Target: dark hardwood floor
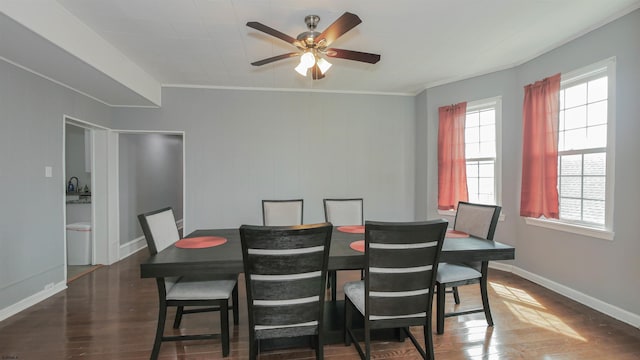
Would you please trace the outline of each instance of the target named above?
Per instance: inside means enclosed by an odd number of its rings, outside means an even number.
[[[0,323],[0,359],[71,359],[75,358],[98,359],[148,359],[154,336],[157,314],[157,293],[155,280],[139,278],[139,262],[148,256],[144,250],[116,264],[102,267],[70,283],[68,289]],[[512,274],[490,270],[490,298],[495,327],[487,327],[482,313],[446,319],[444,335],[434,335],[436,359],[640,359],[640,330],[604,315]],[[164,343],[161,348],[160,359],[222,359],[220,340],[216,340]],[[241,307],[240,324],[231,330],[231,353],[228,359],[248,359],[248,338],[244,284],[240,285]],[[390,341],[373,343],[373,357],[380,359],[418,359],[418,355],[409,341],[402,342]],[[185,316],[183,322],[184,332],[218,329],[218,314],[203,313]],[[309,348],[269,351],[261,354],[261,359],[314,359],[316,354]],[[355,348],[337,344],[325,346],[325,359],[358,359]],[[462,307],[480,306],[477,285],[461,287]],[[339,281],[359,278],[359,272],[341,272]],[[415,335],[422,341],[421,329],[415,328]]]

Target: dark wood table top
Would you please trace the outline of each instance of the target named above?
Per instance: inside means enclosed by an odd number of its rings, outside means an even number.
[[[217,247],[194,249],[184,249],[170,246],[141,264],[141,277],[145,278],[223,273],[243,273],[243,265],[239,229],[222,229],[196,230],[187,237],[208,236],[220,236],[229,239],[226,243]],[[466,238],[446,238],[442,248],[441,262],[483,261],[496,260],[509,260],[515,258],[515,248],[511,246],[497,242],[470,237]],[[328,268],[334,270],[362,269],[364,265],[364,254],[350,248],[350,242],[364,239],[364,234],[343,233],[334,228],[332,238]]]

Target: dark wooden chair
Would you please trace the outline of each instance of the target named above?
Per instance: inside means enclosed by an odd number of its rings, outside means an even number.
[[[444,334],[444,318],[449,317],[484,312],[486,320],[489,326],[493,326],[493,322],[489,304],[487,288],[488,261],[459,264],[444,263],[440,265],[437,276],[437,334]],[[464,232],[472,236],[489,240],[493,240],[495,231],[501,210],[501,206],[459,202],[453,229]],[[450,287],[456,304],[460,304],[458,286],[468,285],[480,283],[480,288],[483,306],[482,308],[445,313],[445,295]]]
[[[368,220],[365,224],[365,280],[346,283],[344,287],[346,301],[345,308],[345,344],[349,345],[353,341],[361,358],[369,359],[371,355],[371,330],[375,329],[392,328],[401,329],[410,339],[423,358],[434,359],[432,332],[432,309],[435,280],[440,254],[448,223],[444,219],[424,222],[402,223],[374,222]],[[364,316],[364,339],[365,347],[364,352],[352,331],[352,320],[354,309]],[[409,326],[423,326],[425,345],[424,350],[409,330]]]
[[[339,226],[358,225],[364,225],[363,206],[363,198],[333,198],[331,199],[323,199],[323,203],[325,219],[326,222],[330,222],[335,227]],[[336,302],[337,282],[337,271],[329,271],[327,287],[331,289],[331,297],[332,301]]]
[[[292,199],[290,200],[262,200],[263,225],[268,226],[290,226],[303,224],[303,199]]]
[[[248,307],[249,329],[250,359],[255,359],[259,352],[260,340],[308,336],[315,340],[316,358],[323,359],[323,318],[326,276],[332,229],[331,223],[283,227],[241,226],[240,231]]]
[[[238,303],[237,274],[221,275],[212,274],[217,280],[191,279],[187,277],[156,278],[159,297],[159,308],[157,330],[150,359],[157,359],[162,341],[200,340],[221,337],[223,353],[225,357],[229,355],[229,339],[228,302],[231,297],[233,304],[232,308],[234,324],[238,325]],[[154,255],[173,244],[180,239],[172,209],[169,207],[139,215],[138,218],[145,236],[150,254]],[[167,310],[171,306],[177,307],[173,328],[179,328],[183,314],[187,314],[214,311],[220,311],[221,334],[208,334],[165,336],[164,332]],[[185,307],[198,307],[191,309],[185,309]]]

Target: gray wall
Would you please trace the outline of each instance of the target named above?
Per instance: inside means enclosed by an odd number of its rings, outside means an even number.
[[[261,199],[304,198],[304,223],[324,222],[322,199],[326,197],[363,197],[366,219],[410,220],[414,218],[415,109],[413,97],[340,94],[165,88],[163,92],[163,107],[157,110],[141,109],[121,109],[114,111],[114,125],[123,129],[185,130],[186,180],[185,231],[210,227],[234,227],[244,224],[261,224]]]
[[[640,273],[637,206],[640,202],[640,163],[637,158],[640,148],[637,138],[640,134],[640,65],[640,9],[622,18],[516,68],[430,89],[417,96],[418,117],[416,214],[431,216],[437,214],[437,163],[436,152],[438,107],[443,105],[501,95],[503,100],[502,151],[503,162],[502,177],[503,210],[507,219],[498,225],[496,240],[516,245],[516,259],[513,263],[516,267],[640,316],[640,288],[637,284]],[[568,72],[613,56],[617,57],[615,124],[615,156],[614,241],[609,241],[528,225],[519,216],[522,124],[521,115],[523,87],[527,84],[559,72]]]
[[[110,109],[106,106],[0,60],[0,205],[0,310],[5,308],[41,291],[50,283],[57,284],[66,281],[64,277],[64,197],[66,182],[62,165],[63,135],[63,114],[106,126],[110,126],[111,116]],[[53,168],[52,178],[45,178],[45,165]]]
[[[119,177],[120,243],[124,244],[142,236],[142,232],[137,219],[138,214],[169,206],[173,208],[176,220],[182,219],[183,209],[183,145],[182,136],[158,134],[119,134]]]

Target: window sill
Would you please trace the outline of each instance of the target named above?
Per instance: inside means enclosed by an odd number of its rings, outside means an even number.
[[[614,232],[609,230],[594,228],[572,224],[564,223],[557,221],[540,219],[525,217],[526,224],[556,230],[572,233],[580,235],[612,241],[614,238]]]
[[[439,215],[455,217],[456,215],[456,211],[452,210],[439,210],[439,209],[437,210]],[[497,221],[504,221],[505,219],[505,215],[502,211],[499,216],[499,220]]]

